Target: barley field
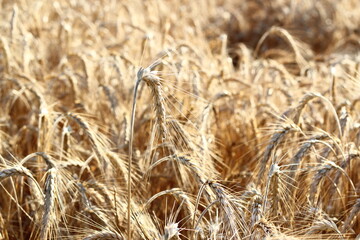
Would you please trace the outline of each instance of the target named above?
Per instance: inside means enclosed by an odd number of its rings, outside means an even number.
[[[360,2],[356,0],[147,0],[59,0],[0,0],[0,239],[28,240],[45,239],[196,240],[226,240],[360,239]]]

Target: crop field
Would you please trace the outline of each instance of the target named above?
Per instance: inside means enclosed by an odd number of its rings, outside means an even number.
[[[168,240],[225,240],[360,239],[360,0],[166,0],[0,0],[0,239],[23,240],[69,239]]]

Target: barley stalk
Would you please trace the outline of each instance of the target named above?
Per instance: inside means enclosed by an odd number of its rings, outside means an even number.
[[[56,212],[56,208],[55,204],[57,191],[57,169],[53,167],[47,171],[47,176],[45,182],[45,199],[44,210],[41,229],[40,236],[43,239],[45,239],[53,237],[54,232],[52,231],[57,231],[56,227],[54,226],[58,223],[56,223],[56,216],[57,218]]]
[[[85,240],[121,240],[123,239],[118,233],[107,230],[102,230],[104,231],[97,232],[89,235],[82,239]]]

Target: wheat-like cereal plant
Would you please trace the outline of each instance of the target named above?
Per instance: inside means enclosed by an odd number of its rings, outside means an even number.
[[[197,1],[179,0],[122,0],[77,1],[1,0],[0,5],[0,192],[0,239],[33,240],[44,239],[167,239],[215,240],[222,239],[360,239],[360,176],[359,172],[360,116],[360,2],[356,0],[277,0],[269,1],[201,0]]]

